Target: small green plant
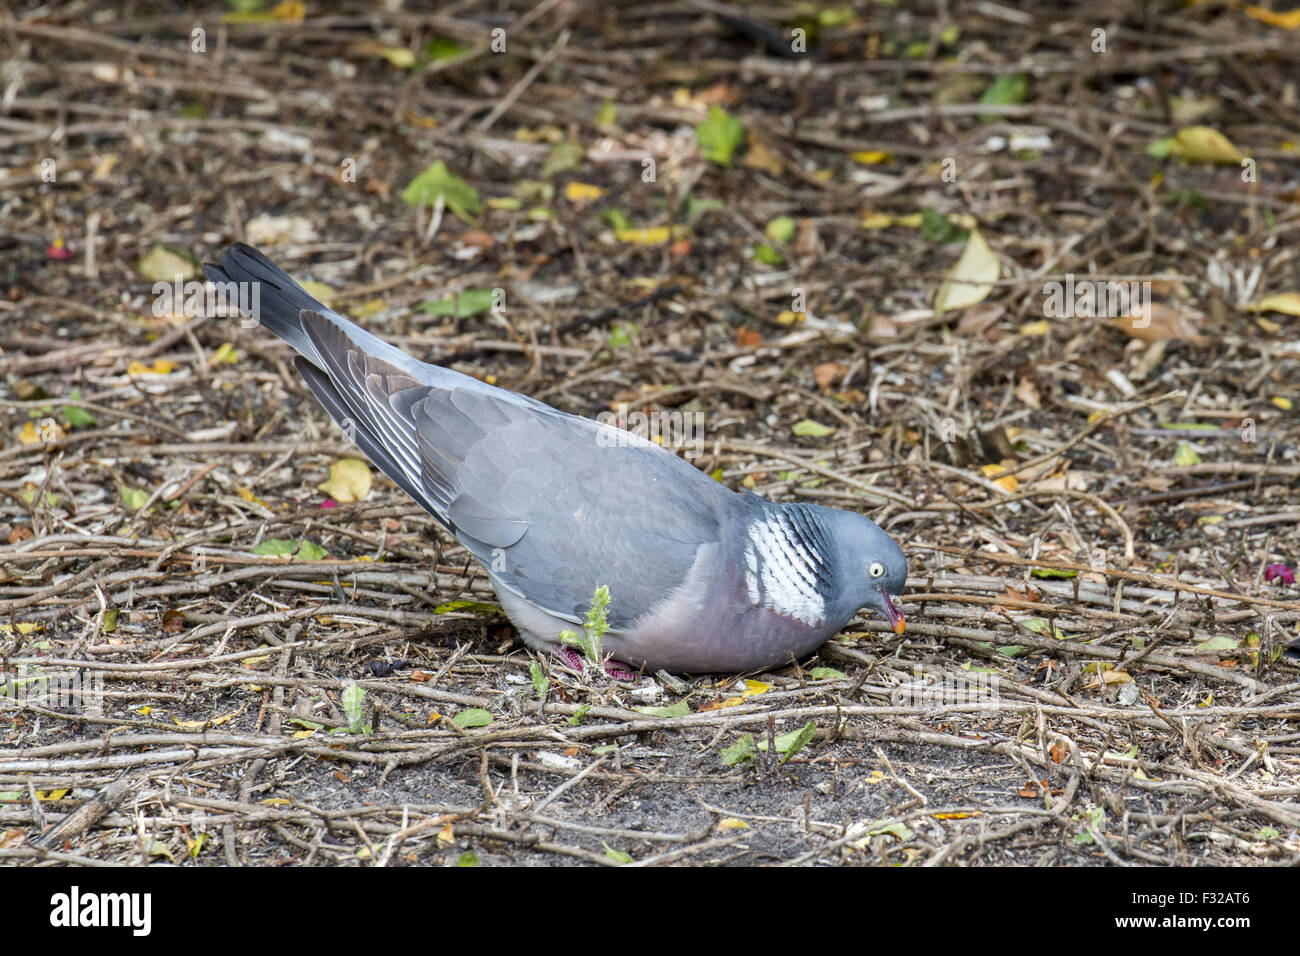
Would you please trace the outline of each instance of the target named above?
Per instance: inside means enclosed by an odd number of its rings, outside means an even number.
[[[529,667],[530,675],[535,689],[538,701],[541,702],[545,700],[546,695],[550,683],[540,664],[535,661],[531,661]]]
[[[347,723],[347,728],[350,733],[357,734],[372,734],[371,724],[363,723],[364,715],[364,702],[366,695],[366,691],[354,683],[348,683],[342,694],[342,703]]]
[[[607,618],[610,601],[609,588],[605,585],[600,585],[595,589],[591,603],[584,620],[582,634],[567,629],[560,632],[559,639],[562,644],[578,648],[590,663],[598,667],[603,667],[604,657],[602,648],[603,638],[609,627]]]

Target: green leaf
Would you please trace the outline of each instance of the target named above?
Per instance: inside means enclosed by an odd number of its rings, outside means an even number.
[[[1024,74],[1007,74],[997,78],[984,92],[979,102],[984,105],[1013,105],[1025,102],[1028,90],[1028,77]],[[980,118],[986,122],[994,122],[1003,118],[996,114],[986,114]]]
[[[1221,430],[1219,425],[1212,423],[1192,421],[1193,422],[1163,422],[1159,425],[1162,429],[1178,431],[1196,431],[1217,432]]]
[[[804,419],[792,426],[792,433],[797,436],[804,437],[824,437],[833,433],[835,429],[812,420]]]
[[[360,733],[363,729],[365,690],[354,683],[349,682],[344,689],[341,696],[342,704],[349,732],[354,733]]]
[[[116,629],[120,611],[116,608],[106,608],[102,618],[102,626],[104,633],[113,633]]]
[[[425,46],[424,54],[427,59],[434,62],[453,59],[469,49],[450,37],[436,37]]]
[[[783,257],[777,250],[766,244],[760,244],[754,249],[753,258],[757,261],[766,265],[777,266],[781,265],[784,261]]]
[[[1170,155],[1174,142],[1174,137],[1165,137],[1154,141],[1146,147],[1146,153],[1149,157],[1157,159],[1165,159]]]
[[[1176,465],[1185,467],[1197,464],[1201,462],[1201,458],[1196,449],[1192,444],[1186,441],[1180,441],[1175,449],[1174,462]]]
[[[729,115],[725,110],[715,106],[710,108],[709,117],[696,126],[696,136],[702,156],[707,160],[723,167],[729,167],[735,150],[744,138],[744,127],[741,121]]]
[[[91,427],[97,424],[96,418],[89,412],[75,405],[65,405],[62,411],[63,419],[69,428],[86,427]],[[83,397],[80,388],[73,388],[69,393],[69,400],[78,401]]]
[[[815,680],[848,679],[846,674],[834,668],[828,667],[819,667],[811,669],[810,673],[811,677]]]
[[[618,111],[614,102],[610,99],[606,99],[596,113],[594,119],[595,123],[599,125],[612,126],[617,123],[618,115]]]
[[[450,172],[443,161],[437,160],[416,176],[402,193],[402,200],[411,206],[434,205],[440,195],[453,214],[464,221],[472,223],[472,216],[481,210],[482,206],[478,192],[464,180]]]
[[[616,348],[630,346],[632,342],[627,326],[623,324],[618,324],[613,327],[609,335],[608,344],[610,348]]]
[[[457,863],[457,867],[476,867],[480,866],[478,856],[472,851],[465,851],[459,857]]]
[[[578,707],[573,715],[567,718],[567,722],[574,726],[579,726],[590,709],[590,705],[585,704]]]
[[[149,500],[150,494],[143,490],[123,486],[121,494],[123,503],[128,509],[137,510],[143,507]]]
[[[1025,647],[1018,645],[1001,645],[996,648],[997,652],[1005,656],[1013,658],[1021,655],[1027,651]]]
[[[632,856],[625,852],[613,849],[606,843],[602,841],[605,851],[605,855],[609,858],[621,864],[629,864],[634,862]]]
[[[934,210],[926,208],[921,211],[921,234],[927,241],[937,244],[968,240],[969,231],[953,224],[942,214]]]
[[[817,728],[816,722],[811,720],[796,730],[776,737],[774,741],[777,752],[784,755],[780,763],[785,763],[812,740]],[[757,745],[759,750],[767,751],[768,747],[767,741],[762,741]]]
[[[300,541],[291,539],[278,539],[273,538],[264,540],[253,549],[252,553],[257,556],[275,556],[292,555],[299,547]]]
[[[675,718],[687,716],[691,713],[688,702],[689,698],[683,698],[671,706],[663,707],[635,707],[636,711],[650,716],[664,718]]]
[[[544,179],[549,178],[559,173],[580,169],[586,156],[586,150],[579,144],[566,140],[554,144],[548,152],[543,164],[541,175]]]
[[[483,602],[464,600],[456,600],[439,604],[434,610],[434,614],[442,614],[462,610],[477,614],[488,614],[497,615],[502,613],[501,609],[494,605]]]
[[[721,759],[725,766],[733,766],[744,761],[753,760],[757,753],[752,734],[745,734],[731,746],[721,749]]]
[[[1197,650],[1215,651],[1224,650],[1233,650],[1239,647],[1238,642],[1226,636],[1216,636],[1195,646]]]
[[[295,560],[307,560],[311,561],[322,560],[328,556],[328,552],[325,548],[318,544],[304,539],[295,555]]]
[[[466,289],[454,298],[446,298],[424,301],[419,308],[422,313],[438,316],[453,316],[457,318],[466,318],[488,311],[493,307],[495,300],[495,293],[493,289]]]
[[[886,821],[877,821],[870,824],[866,835],[875,836],[887,834],[893,836],[901,842],[906,842],[914,837],[915,833],[901,820],[890,820]]]
[[[494,716],[489,712],[481,708],[468,708],[454,715],[451,722],[463,729],[482,727],[490,725],[494,722]]]
[[[601,218],[611,226],[616,232],[629,230],[633,228],[632,222],[628,219],[626,215],[616,208],[611,208],[606,210],[601,214]]]
[[[1070,579],[1078,576],[1079,572],[1075,570],[1069,570],[1053,568],[1033,568],[1030,576],[1041,579]]]
[[[686,201],[685,218],[686,225],[690,225],[707,212],[726,208],[725,203],[713,197],[699,198],[688,196]]]
[[[765,231],[766,236],[776,242],[784,244],[790,242],[795,236],[797,228],[796,220],[790,217],[783,216],[772,219],[767,225]]]
[[[1025,629],[1035,633],[1047,634],[1059,640],[1065,640],[1069,639],[1068,635],[1053,623],[1041,617],[1032,617],[1020,622]]]

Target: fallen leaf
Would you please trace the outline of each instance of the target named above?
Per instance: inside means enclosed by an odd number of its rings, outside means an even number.
[[[935,316],[939,316],[947,311],[977,304],[988,296],[1000,276],[1000,262],[978,230],[971,231],[962,255],[938,290],[934,303]]]
[[[1170,147],[1170,153],[1186,162],[1205,162],[1225,164],[1239,164],[1245,155],[1221,133],[1211,127],[1203,126],[1190,126],[1179,130],[1174,137]]]
[[[846,367],[838,363],[829,362],[820,364],[814,367],[813,372],[814,380],[819,389],[827,389],[832,385],[840,380],[847,371]]]
[[[1108,319],[1108,324],[1143,342],[1152,343],[1159,341],[1182,340],[1201,346],[1209,344],[1209,339],[1199,334],[1197,322],[1205,318],[1198,311],[1177,309],[1161,302],[1151,302],[1145,315],[1121,315]]]
[[[790,431],[797,436],[804,437],[824,437],[833,433],[835,430],[834,428],[809,419],[804,419],[795,424]]]
[[[372,483],[372,476],[366,461],[354,458],[343,458],[332,464],[328,480],[318,486],[318,490],[324,491],[339,503],[348,503],[358,501],[366,497],[371,489]]]
[[[600,187],[590,184],[574,181],[566,184],[564,192],[566,199],[577,204],[585,204],[597,200],[604,195],[604,190]]]
[[[175,250],[161,244],[155,244],[137,261],[137,271],[145,278],[155,281],[175,282],[178,278],[184,281],[198,278],[200,274],[199,266],[195,260],[186,253]]]
[[[1272,311],[1294,316],[1300,316],[1300,292],[1285,292],[1267,296],[1250,306],[1254,311]]]

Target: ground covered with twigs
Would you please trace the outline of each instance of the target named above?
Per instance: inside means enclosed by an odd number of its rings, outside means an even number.
[[[13,4],[0,18],[0,410],[0,666],[0,861],[231,864],[1274,864],[1300,861],[1300,669],[1285,649],[1300,625],[1300,412],[1297,35],[1284,18],[1230,4],[879,4],[544,3],[241,6],[246,20],[164,4]],[[496,608],[482,570],[381,475],[352,502],[328,476],[355,452],[291,372],[283,343],[233,320],[159,304],[152,274],[210,259],[233,240],[254,242],[337,309],[412,352],[583,415],[626,409],[701,423],[693,462],[731,487],[865,511],[903,542],[911,563],[905,636],[864,618],[812,658],[760,675],[650,675],[618,682],[529,656]],[[1048,283],[1147,282],[1150,323],[1053,306]],[[939,286],[965,253],[997,264],[994,280]],[[936,311],[936,296],[983,285],[972,305]],[[78,679],[72,700],[40,695],[54,673]]]

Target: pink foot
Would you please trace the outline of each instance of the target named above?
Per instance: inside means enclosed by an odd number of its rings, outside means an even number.
[[[605,666],[605,673],[616,680],[633,681],[637,680],[637,674],[624,662],[609,660]],[[558,649],[559,654],[571,668],[579,673],[583,673],[585,668],[585,659],[573,647],[563,646]]]
[[[611,660],[606,663],[605,670],[607,675],[617,680],[629,681],[633,681],[637,680],[637,674],[630,669],[630,665],[617,661]]]

